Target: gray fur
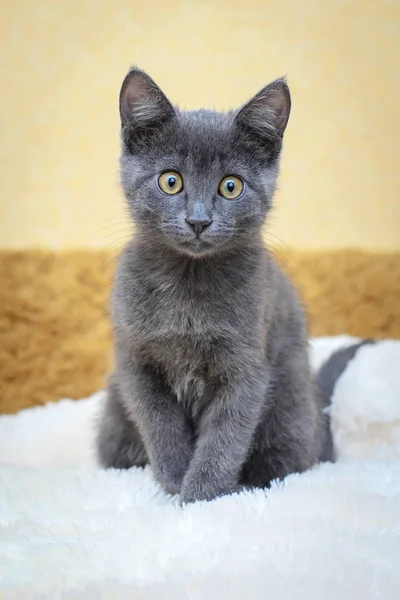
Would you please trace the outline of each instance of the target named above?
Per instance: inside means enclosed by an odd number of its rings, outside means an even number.
[[[136,229],[135,237],[122,253],[117,272],[113,300],[116,364],[98,440],[99,458],[103,466],[122,468],[149,462],[156,478],[168,492],[179,493],[182,503],[211,498],[249,486],[266,486],[290,473],[304,471],[321,459],[328,431],[309,366],[307,332],[303,308],[294,288],[263,244],[261,231],[271,207],[277,180],[282,137],[290,112],[290,95],[284,80],[274,81],[237,112],[221,113],[205,110],[184,113],[173,107],[153,81],[141,71],[132,69],[123,83],[120,99],[122,129],[121,182]],[[160,173],[167,170],[179,171],[184,181],[184,190],[175,196],[165,195],[156,184]],[[226,175],[238,175],[246,184],[240,198],[228,201],[218,194],[219,183]],[[199,213],[212,222],[198,237],[185,220]]]

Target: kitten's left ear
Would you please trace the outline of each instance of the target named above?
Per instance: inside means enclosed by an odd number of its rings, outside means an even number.
[[[148,74],[135,67],[129,71],[124,80],[120,91],[119,104],[122,127],[128,128],[131,134],[142,131],[153,130],[161,126],[175,115],[175,111],[171,103]]]
[[[285,79],[277,79],[265,87],[240,109],[235,118],[237,124],[253,131],[258,136],[265,139],[278,140],[282,138],[289,118],[291,106],[291,101],[289,89]]]

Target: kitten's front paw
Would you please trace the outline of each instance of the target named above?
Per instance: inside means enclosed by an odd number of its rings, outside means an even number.
[[[161,485],[165,492],[172,495],[179,494],[181,491],[182,486],[185,472],[178,472],[171,470],[158,469],[154,471],[154,475],[159,484]]]
[[[209,501],[221,494],[216,493],[212,493],[211,491],[199,488],[196,486],[182,489],[180,496],[180,505],[192,503],[199,501]]]
[[[214,481],[207,476],[200,474],[191,474],[191,476],[185,478],[180,496],[180,503],[183,504],[193,503],[199,501],[209,501],[215,498],[226,494],[230,494],[239,491],[239,486],[223,485],[222,482],[218,482]]]
[[[164,456],[154,464],[152,466],[154,475],[156,479],[166,492],[173,495],[181,492],[184,478],[188,470],[192,453],[191,448],[187,448],[186,452],[182,449],[178,456],[174,455],[168,457]]]

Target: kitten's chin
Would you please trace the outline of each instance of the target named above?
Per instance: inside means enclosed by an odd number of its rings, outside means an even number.
[[[227,247],[231,238],[227,238],[218,240],[213,239],[212,242],[210,240],[201,238],[199,239],[194,238],[194,239],[175,241],[174,246],[180,253],[193,258],[200,258],[216,254]]]
[[[195,258],[199,258],[216,254],[221,250],[225,249],[229,246],[233,236],[222,236],[218,238],[209,236],[203,236],[199,238],[188,236],[178,236],[166,235],[164,239],[170,248],[181,254]]]
[[[201,239],[193,239],[180,243],[179,246],[180,251],[184,252],[184,253],[193,257],[200,257],[215,252],[217,249],[217,247],[209,242],[200,238]]]

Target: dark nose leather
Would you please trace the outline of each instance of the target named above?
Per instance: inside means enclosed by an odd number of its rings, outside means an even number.
[[[191,217],[186,219],[186,221],[192,229],[196,235],[196,237],[200,237],[200,236],[205,229],[212,224],[212,220],[205,218],[199,218]]]

